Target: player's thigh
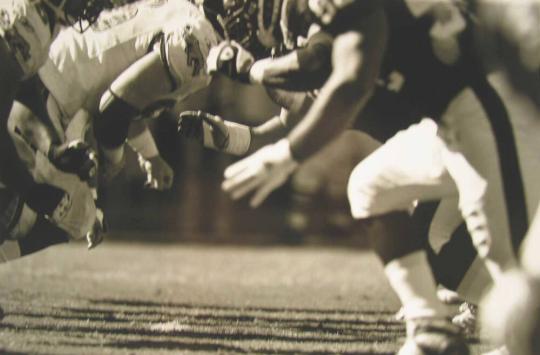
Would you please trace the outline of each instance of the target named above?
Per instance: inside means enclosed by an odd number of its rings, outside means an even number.
[[[394,211],[406,211],[412,209],[416,200],[424,201],[435,200],[455,194],[455,187],[444,167],[441,155],[443,141],[437,136],[437,125],[431,120],[425,119],[420,122],[397,134],[356,166],[350,176],[348,184],[348,196],[354,218],[366,218]]]

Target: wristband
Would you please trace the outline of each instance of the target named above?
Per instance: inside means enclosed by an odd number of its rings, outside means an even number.
[[[229,121],[225,121],[229,136],[228,143],[227,147],[223,151],[230,154],[237,155],[242,155],[246,153],[249,149],[251,141],[251,130],[249,126],[244,125]]]

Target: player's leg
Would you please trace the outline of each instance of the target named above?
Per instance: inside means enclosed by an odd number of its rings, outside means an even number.
[[[370,218],[370,240],[373,247],[385,265],[385,272],[390,283],[403,304],[408,331],[408,340],[402,350],[403,355],[429,349],[437,353],[442,351],[436,344],[442,339],[446,339],[449,350],[453,353],[467,353],[467,348],[458,329],[449,322],[447,310],[437,297],[435,280],[428,262],[423,234],[409,214],[414,207],[414,200],[435,200],[455,193],[455,187],[446,173],[440,157],[440,146],[442,142],[436,135],[437,127],[435,123],[429,120],[425,120],[399,133],[358,165],[354,170],[349,180],[348,193],[353,217],[360,219]]]
[[[5,188],[0,188],[0,234],[3,238],[3,243],[0,244],[0,263],[16,259],[39,251],[56,244],[68,242],[69,239],[67,233],[53,224],[42,216],[39,216],[27,206],[24,203],[17,194]]]

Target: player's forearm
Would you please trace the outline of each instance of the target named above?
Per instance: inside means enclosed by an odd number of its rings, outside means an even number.
[[[309,111],[307,115],[288,136],[293,156],[297,161],[303,161],[310,157],[340,134],[343,130],[347,128],[357,115],[363,108],[367,102],[371,94],[371,88],[367,87],[363,87],[353,80],[342,81],[334,78],[334,82],[329,82],[321,92]]]
[[[156,144],[151,132],[145,122],[139,121],[134,121],[130,126],[128,134],[128,144],[145,159],[149,159],[155,157],[159,155],[159,151]]]
[[[291,53],[279,58],[268,58],[255,62],[250,70],[250,82],[260,84],[273,88],[296,91],[304,91],[313,90],[319,88],[328,77],[331,69],[329,54],[325,48],[320,49],[305,48]]]

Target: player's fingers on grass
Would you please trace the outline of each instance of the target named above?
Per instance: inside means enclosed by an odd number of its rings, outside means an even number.
[[[261,203],[265,201],[268,196],[276,187],[271,184],[268,182],[264,183],[263,183],[255,193],[253,197],[250,202],[250,207],[254,208],[258,207]]]

